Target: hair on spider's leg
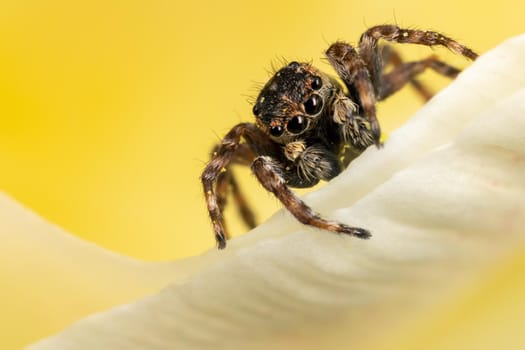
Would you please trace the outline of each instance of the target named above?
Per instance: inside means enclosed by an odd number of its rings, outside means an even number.
[[[336,42],[330,46],[325,53],[328,60],[347,87],[351,94],[355,94],[370,124],[370,128],[375,141],[376,146],[381,147],[380,139],[381,132],[379,123],[376,116],[376,100],[374,87],[370,78],[369,72],[365,63],[354,48],[349,44],[342,42]]]
[[[344,224],[324,219],[314,211],[296,195],[290,190],[286,184],[282,174],[283,170],[279,164],[271,158],[266,156],[262,156],[255,158],[252,164],[252,170],[259,181],[265,189],[273,193],[283,204],[290,213],[299,221],[304,224],[337,233],[343,233],[365,239],[371,236],[368,230],[360,228],[348,226]]]

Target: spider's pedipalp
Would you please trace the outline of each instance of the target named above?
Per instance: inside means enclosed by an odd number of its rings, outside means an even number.
[[[343,42],[336,42],[330,46],[325,53],[330,63],[346,85],[349,90],[349,92],[362,108],[370,124],[371,131],[377,146],[380,146],[380,137],[381,133],[379,124],[376,115],[376,98],[374,88],[366,65],[357,52],[351,45]]]

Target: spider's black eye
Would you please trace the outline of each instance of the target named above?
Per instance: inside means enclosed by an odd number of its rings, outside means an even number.
[[[293,61],[289,63],[288,66],[288,67],[293,69],[297,69],[301,66],[300,65],[298,62],[294,61]]]
[[[309,99],[304,102],[304,107],[306,112],[310,115],[314,115],[320,112],[322,108],[323,104],[321,97],[319,95],[313,94]]]
[[[254,115],[258,116],[260,111],[258,106],[257,105],[256,103],[253,107],[252,111]]]
[[[269,131],[272,136],[277,137],[281,136],[283,132],[284,131],[282,126],[280,125],[276,125],[278,126],[274,126],[270,127]]]
[[[301,132],[306,129],[307,123],[307,122],[303,116],[296,116],[291,119],[288,122],[286,127],[289,132],[293,134],[297,134]]]
[[[319,90],[322,86],[322,79],[320,77],[316,76],[314,76],[312,80],[311,85],[312,89],[317,90]]]

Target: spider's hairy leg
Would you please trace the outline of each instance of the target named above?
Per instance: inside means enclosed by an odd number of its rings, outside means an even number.
[[[325,53],[328,60],[347,87],[351,94],[356,94],[367,118],[370,124],[371,131],[375,141],[376,146],[380,146],[380,139],[381,133],[379,123],[376,116],[376,100],[374,87],[370,78],[367,66],[353,47],[347,43],[341,42],[336,42],[330,46]]]
[[[380,39],[397,43],[405,43],[422,45],[427,46],[443,46],[455,53],[463,56],[474,61],[478,56],[474,51],[453,39],[446,36],[438,32],[413,29],[404,29],[394,25],[379,25],[370,28],[363,33],[358,44],[359,49],[359,53],[364,60],[368,61],[375,56],[374,52]]]
[[[247,227],[251,229],[256,226],[256,221],[255,216],[248,203],[238,184],[232,169],[226,168],[218,177],[216,187],[217,201],[221,212],[223,212],[227,204],[229,190],[231,189],[231,193],[233,197],[234,203],[238,211],[240,216]],[[248,144],[239,144],[239,145],[235,152],[231,162],[231,164],[250,165],[254,158],[254,154]],[[216,153],[219,146],[218,146],[213,149],[212,158]]]
[[[257,225],[255,215],[251,209],[236,180],[232,173],[231,173],[229,184],[232,190],[233,198],[236,205],[238,211],[243,221],[249,229],[253,229]]]
[[[236,180],[233,172],[229,168],[227,170],[221,173],[217,179],[216,189],[217,199],[217,203],[221,212],[223,212],[228,202],[228,197],[229,191],[231,188],[231,193],[233,197],[234,203],[243,221],[250,230],[256,226],[256,222],[255,215],[251,209]],[[225,223],[223,221],[223,225],[226,233],[227,231]]]
[[[325,220],[316,213],[296,195],[292,192],[286,184],[282,172],[284,170],[281,165],[271,158],[266,156],[258,156],[252,163],[252,170],[259,181],[265,189],[273,193],[294,216],[301,223],[337,233],[343,233],[365,239],[371,236],[367,230],[355,227],[351,227],[341,223]]]
[[[380,79],[379,84],[381,86],[384,79],[384,71],[385,67],[391,64],[395,68],[399,66],[404,63],[401,57],[397,51],[390,45],[384,45],[380,47],[381,53],[381,57],[376,59],[379,60],[380,58],[380,71],[371,71],[370,74],[376,76],[376,79]],[[433,92],[424,84],[417,79],[413,78],[409,81],[412,86],[422,98],[424,101],[428,101],[433,96]]]
[[[403,87],[406,83],[411,82],[422,96],[427,100],[431,98],[433,94],[423,85],[413,78],[422,73],[428,68],[432,69],[439,74],[452,79],[456,77],[461,71],[461,70],[445,63],[441,61],[434,56],[431,56],[426,59],[410,62],[401,63],[390,72],[382,76],[382,80],[378,95],[378,100],[382,100],[385,99],[396,92]]]
[[[223,249],[226,245],[226,241],[228,234],[225,228],[221,201],[225,195],[222,192],[228,175],[220,175],[227,171],[228,167],[236,155],[236,152],[241,144],[241,139],[255,139],[262,133],[254,124],[248,123],[242,123],[233,127],[226,135],[222,141],[216,148],[210,161],[205,168],[201,176],[202,183],[210,219],[211,219],[216,239],[219,249]],[[223,177],[225,180],[219,180]]]

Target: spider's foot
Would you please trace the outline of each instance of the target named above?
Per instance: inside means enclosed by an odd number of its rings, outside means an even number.
[[[339,232],[346,234],[354,236],[358,238],[364,239],[368,239],[372,236],[370,232],[368,230],[360,228],[347,226],[346,225],[342,225],[342,230]]]
[[[376,119],[370,121],[370,130],[375,144],[377,148],[381,148],[382,147],[381,136],[381,131],[378,120]]]
[[[215,239],[216,237],[217,246],[220,250],[225,248],[226,246],[226,239],[224,235],[222,234],[216,234]]]

